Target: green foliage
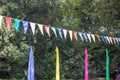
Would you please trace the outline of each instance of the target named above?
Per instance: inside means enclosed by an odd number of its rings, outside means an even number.
[[[26,65],[28,61],[28,44],[27,44],[21,40],[24,39],[24,35],[23,37],[20,33],[19,35],[14,32],[14,29],[11,30],[11,32],[8,32],[6,28],[5,23],[2,28],[2,30],[0,30],[0,35],[1,33],[0,38],[0,62],[1,60],[0,67],[0,71],[2,78],[9,78],[7,79],[11,78],[10,79],[15,77],[17,78],[21,78],[21,79],[26,77],[27,74],[26,73],[27,70],[24,68],[22,67],[26,66]]]
[[[60,56],[60,66],[61,80],[65,80],[67,78],[71,78],[75,80],[80,78],[84,79],[84,54],[83,54],[85,47],[87,47],[89,51],[89,69],[90,77],[96,77],[105,72],[105,49],[108,48],[110,57],[110,71],[111,73],[115,71],[119,66],[120,68],[120,62],[119,56],[120,58],[120,54],[119,46],[110,45],[106,44],[100,43],[97,41],[94,43],[84,42],[83,43],[79,37],[79,41],[74,41],[76,40],[71,41],[69,37],[69,33],[66,40],[61,39],[60,37],[56,38],[52,32],[51,30],[51,34],[52,36],[50,37],[45,33],[44,37],[40,32],[38,27],[36,27],[36,33],[33,37],[30,27],[25,35],[23,32],[22,23],[19,30],[16,34],[15,30],[15,26],[13,23],[10,32],[8,32],[4,21],[3,24],[1,31],[0,29],[0,77],[3,78],[11,79],[13,80],[17,78],[18,79],[24,80],[27,78],[28,60],[29,53],[28,49],[31,44],[32,44],[35,57],[35,79],[38,80],[38,79],[45,80],[54,80],[55,78],[55,48],[57,44],[59,46]],[[40,0],[17,0],[19,1],[13,0],[1,0],[0,3],[0,14],[7,16],[8,16],[25,20],[31,21],[42,24],[50,24],[55,26],[56,27],[60,27],[73,30],[84,32],[97,34],[104,35],[119,37],[119,28],[120,24],[118,19],[116,19],[115,14],[119,14],[119,7],[118,0],[107,2],[103,0],[90,0],[92,1],[86,0]],[[102,32],[99,30],[102,26],[103,27],[107,28],[107,30]]]

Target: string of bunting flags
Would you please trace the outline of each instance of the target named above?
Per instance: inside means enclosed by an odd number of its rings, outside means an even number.
[[[98,42],[96,41],[101,42],[103,42],[107,44],[118,45],[120,44],[120,38],[111,37],[107,36],[103,36],[95,34],[91,34],[82,32],[74,31],[61,28],[57,28],[53,26],[45,25],[36,23],[23,20],[21,20],[5,16],[1,16],[0,14],[0,30],[2,27],[2,21],[5,20],[6,25],[9,32],[10,32],[11,28],[11,25],[13,21],[15,25],[15,29],[17,33],[19,30],[20,25],[22,22],[23,29],[25,34],[26,34],[29,27],[29,25],[30,25],[32,32],[33,35],[35,35],[35,32],[36,26],[39,27],[41,33],[44,37],[44,28],[49,37],[51,37],[50,30],[52,30],[56,38],[57,36],[58,38],[57,30],[61,39],[66,39],[69,32],[69,36],[72,42],[73,38],[73,36],[75,40],[78,41],[79,41],[78,36],[82,41],[89,42]],[[32,46],[30,46],[29,64],[28,67],[28,80],[34,80],[34,56],[32,48]],[[84,52],[85,58],[85,71],[84,80],[89,80],[89,58],[88,49],[86,48]],[[56,80],[60,80],[60,72],[59,57],[59,50],[57,46],[55,50],[56,52]],[[108,49],[106,49],[106,80],[110,80],[109,64],[109,58]]]
[[[30,25],[32,32],[33,35],[35,35],[35,30],[36,26],[39,27],[41,33],[44,37],[44,28],[49,37],[51,36],[50,31],[51,30],[52,30],[56,38],[57,36],[58,38],[57,32],[57,30],[61,39],[66,39],[69,32],[69,36],[72,42],[73,38],[73,36],[75,40],[78,41],[79,41],[78,37],[79,35],[79,37],[82,41],[89,42],[96,42],[97,39],[98,42],[102,42],[107,44],[118,45],[120,44],[120,38],[105,36],[95,34],[91,34],[83,32],[74,31],[61,28],[57,28],[53,26],[45,25],[37,23],[27,21],[23,20],[21,20],[5,16],[0,15],[0,30],[2,27],[2,22],[4,18],[8,31],[10,31],[12,22],[14,22],[15,26],[16,33],[17,32],[19,31],[20,23],[22,23],[23,29],[25,34],[26,34],[29,27],[29,25]]]

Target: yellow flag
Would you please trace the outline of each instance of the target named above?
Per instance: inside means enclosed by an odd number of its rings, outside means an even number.
[[[109,37],[110,42],[113,44],[112,37]]]
[[[56,80],[60,80],[60,73],[59,70],[60,72],[59,67],[59,52],[58,47],[57,45],[55,52],[56,50]]]
[[[70,29],[69,32],[69,33],[71,41],[72,41],[73,33]]]
[[[91,36],[94,42],[95,42],[95,35],[93,34],[91,34]]]

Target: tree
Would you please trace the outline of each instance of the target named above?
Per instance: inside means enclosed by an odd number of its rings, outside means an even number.
[[[95,77],[100,75],[105,69],[105,47],[109,48],[110,58],[111,61],[110,66],[111,74],[119,65],[119,56],[120,49],[119,51],[119,46],[107,45],[96,41],[96,43],[90,43],[82,42],[80,38],[78,42],[73,39],[73,41],[70,40],[69,35],[68,35],[66,40],[62,39],[58,36],[58,38],[55,38],[53,33],[51,31],[51,36],[49,39],[47,33],[43,37],[41,34],[38,27],[36,27],[36,33],[33,37],[30,27],[26,35],[23,32],[22,25],[21,23],[20,29],[18,33],[15,32],[15,26],[13,22],[11,32],[7,32],[6,26],[4,23],[2,28],[0,31],[1,42],[0,43],[0,58],[1,62],[0,67],[2,71],[0,73],[6,72],[5,73],[6,75],[2,75],[2,78],[6,78],[7,75],[7,79],[13,78],[27,79],[28,57],[28,51],[29,45],[33,45],[33,49],[35,57],[35,78],[38,79],[43,79],[47,80],[54,79],[55,73],[55,52],[54,50],[57,44],[59,46],[60,54],[61,77],[62,79],[67,78],[79,79],[84,77],[84,56],[83,52],[85,47],[87,47],[89,51],[90,77]],[[118,3],[113,1],[107,2],[103,0],[98,1],[94,0],[91,1],[87,0],[55,0],[57,1],[51,0],[22,0],[18,1],[14,0],[2,0],[0,1],[1,5],[0,12],[3,15],[30,21],[42,24],[54,25],[55,27],[59,27],[72,30],[103,35],[113,36],[117,37],[119,35],[115,31],[119,28],[112,25],[119,26],[119,22],[118,20],[116,24],[116,20],[114,16],[115,13],[119,13],[118,8],[114,9],[113,5],[116,6],[120,6],[116,4]],[[101,26],[105,28],[107,28],[107,30],[103,32],[100,31]],[[111,11],[116,10],[113,12]]]

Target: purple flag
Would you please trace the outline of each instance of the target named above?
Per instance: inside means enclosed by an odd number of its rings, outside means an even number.
[[[22,21],[24,30],[25,35],[26,34],[28,27],[28,21]]]
[[[62,29],[60,28],[58,28],[58,31],[61,38],[63,39],[62,33]]]
[[[88,42],[89,40],[86,33],[84,33],[82,34],[85,41]]]

